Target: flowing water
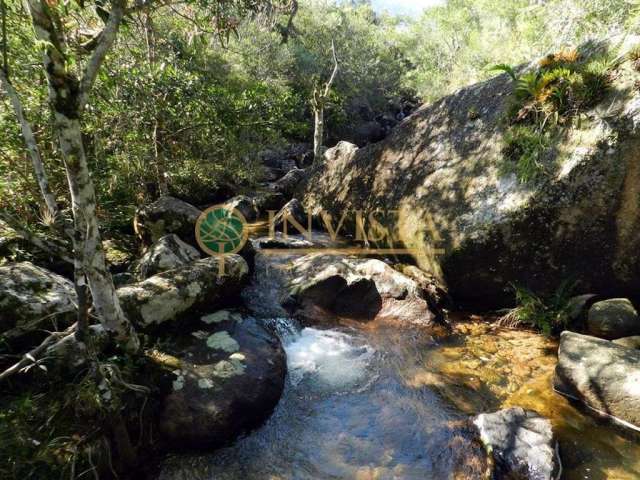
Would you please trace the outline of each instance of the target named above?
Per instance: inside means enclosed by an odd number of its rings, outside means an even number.
[[[280,334],[287,353],[288,376],[284,394],[272,416],[261,428],[236,441],[233,445],[210,454],[172,457],[165,462],[159,480],[435,479],[481,479],[486,468],[483,449],[473,440],[466,420],[470,415],[516,405],[535,410],[551,419],[560,440],[565,479],[622,480],[640,479],[640,444],[621,436],[617,431],[582,414],[550,389],[557,347],[554,342],[534,333],[496,328],[469,316],[458,315],[453,333],[434,337],[431,331],[413,328],[404,329],[375,323],[346,325],[330,329],[303,328],[284,316],[279,306],[278,276],[272,270],[287,264],[287,258],[268,259],[258,257],[256,281],[247,292],[247,301],[256,314]]]

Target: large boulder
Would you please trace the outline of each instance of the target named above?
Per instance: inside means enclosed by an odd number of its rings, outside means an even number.
[[[155,202],[139,209],[136,213],[134,220],[134,228],[139,238],[147,245],[154,243],[164,236],[173,233],[189,243],[195,245],[195,225],[197,220],[201,213],[199,209],[192,205],[176,198],[168,196],[164,196]]]
[[[594,303],[589,310],[587,321],[587,330],[590,335],[611,340],[629,336],[640,335],[640,319],[636,310],[633,305],[628,299],[620,298],[610,299]]]
[[[416,111],[381,142],[360,148],[342,142],[325,153],[324,159],[306,183],[306,192],[302,200],[306,210],[316,216],[323,210],[340,219],[344,212],[357,210],[369,213],[378,210],[397,212],[398,237],[407,248],[414,249],[419,266],[445,280],[454,298],[463,302],[495,306],[498,301],[505,302],[505,288],[512,284],[525,285],[541,294],[554,289],[566,278],[580,278],[582,289],[606,294],[631,295],[640,289],[640,209],[640,164],[637,153],[640,146],[640,91],[632,86],[638,75],[625,63],[618,73],[608,96],[588,114],[588,120],[567,127],[552,149],[548,173],[535,182],[522,183],[504,167],[505,132],[503,119],[510,102],[514,83],[506,74],[462,89]]]
[[[117,294],[123,309],[131,321],[141,327],[147,327],[178,319],[188,312],[195,312],[223,306],[239,293],[248,278],[249,269],[245,260],[238,255],[227,255],[222,258],[214,257],[199,260],[179,268],[153,276],[139,283],[119,288]],[[224,262],[224,275],[221,275],[221,262]]]
[[[624,347],[606,340],[566,331],[562,333],[554,382],[555,390],[559,393],[584,404],[592,411],[619,424],[640,432],[640,351]]]
[[[556,441],[550,421],[534,412],[515,407],[492,413],[480,414],[475,418],[473,423],[477,427],[482,442],[494,458],[494,473],[492,478],[504,478],[522,480],[556,480],[561,470],[561,465]]]
[[[309,165],[313,157],[312,145],[304,143],[295,143],[283,148],[276,148],[262,151],[258,155],[259,160],[271,173],[279,178],[291,170],[297,167],[302,168]]]
[[[271,218],[269,220],[273,229],[282,231],[286,228],[287,234],[296,233],[300,233],[292,223],[292,221],[296,221],[301,227],[307,231],[309,230],[309,218],[305,212],[300,201],[296,199],[293,199],[288,202]]]
[[[225,203],[225,206],[229,208],[234,209],[241,213],[245,219],[249,222],[253,222],[257,220],[259,213],[255,203],[255,200],[244,195],[239,195],[234,197]]]
[[[64,324],[64,320],[70,320],[76,311],[77,299],[73,283],[67,279],[35,265],[29,262],[22,262],[0,266],[0,333],[15,328],[42,328],[35,325],[48,319]]]
[[[295,259],[290,267],[289,294],[288,308],[293,309],[294,315],[309,323],[321,323],[332,322],[338,319],[352,319],[366,321],[376,319],[395,322],[428,325],[436,318],[430,309],[426,294],[417,283],[380,260],[329,255],[320,253],[303,256]]]
[[[192,333],[171,346],[168,353],[175,356],[172,364],[173,376],[173,390],[165,400],[160,422],[160,429],[163,440],[171,450],[194,449],[211,449],[228,443],[265,420],[278,402],[283,389],[286,371],[286,360],[284,352],[277,337],[265,329],[255,320],[224,311],[202,317],[202,321]]]
[[[195,261],[201,258],[200,252],[193,247],[185,243],[176,234],[170,234],[163,237],[151,246],[138,262],[135,268],[137,276],[141,281],[154,275],[186,265]]]
[[[254,205],[259,214],[265,214],[267,211],[272,210],[276,211],[286,204],[287,200],[282,193],[271,190],[257,192],[253,199]]]
[[[289,199],[292,198],[299,184],[306,178],[307,172],[306,170],[297,168],[288,172],[286,175],[276,182],[272,184],[272,187],[275,192],[281,193],[284,197]]]
[[[376,121],[373,120],[357,125],[354,129],[352,133],[348,138],[348,140],[359,146],[364,146],[370,143],[377,142],[385,138],[385,131],[382,125]]]

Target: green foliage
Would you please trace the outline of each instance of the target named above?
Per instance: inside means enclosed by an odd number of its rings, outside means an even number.
[[[525,288],[513,285],[517,306],[500,319],[500,324],[511,326],[523,324],[539,329],[546,335],[557,333],[565,328],[569,322],[570,305],[569,301],[576,284],[565,280],[550,297],[542,298]]]
[[[517,125],[507,131],[505,135],[503,152],[508,161],[503,164],[506,173],[511,172],[515,172],[518,179],[521,183],[533,182],[540,178],[545,172],[544,161],[546,155],[549,151],[550,143],[548,135],[540,132],[530,125]]]
[[[511,79],[515,82],[519,81],[518,80],[518,77],[516,72],[514,68],[511,66],[507,64],[499,64],[490,68],[489,71],[501,71],[508,74]]]
[[[554,124],[565,123],[573,117],[597,104],[603,97],[611,83],[611,64],[601,55],[593,56],[583,60],[575,50],[565,50],[545,58],[536,70],[528,72],[517,80],[514,93],[514,102],[511,121],[537,124],[541,130],[552,121]]]
[[[142,438],[147,419],[143,410],[148,400],[148,389],[137,384],[144,382],[154,389],[159,388],[148,376],[154,372],[151,362],[145,358],[113,357],[95,362],[95,366],[100,372],[101,382],[97,381],[96,368],[81,372],[74,378],[66,378],[55,373],[38,371],[30,374],[31,381],[5,389],[0,399],[0,466],[0,479],[33,480],[68,478],[97,478],[101,470],[113,468],[117,453],[112,444],[110,425],[113,421],[114,414],[121,415],[125,423],[137,427],[139,437],[136,441],[147,440]],[[159,407],[152,401],[151,408]]]
[[[607,37],[620,32],[624,25],[632,32],[640,30],[640,9],[636,0],[546,0],[540,3],[527,0],[513,0],[508,2],[497,0],[449,0],[441,5],[427,9],[420,18],[407,22],[407,34],[399,38],[410,66],[403,79],[405,85],[414,89],[426,100],[433,100],[469,84],[484,80],[495,73],[488,66],[497,64],[506,65],[519,65],[530,62],[532,58],[556,51],[567,45],[579,45],[590,39]]]
[[[194,203],[212,203],[220,190],[253,190],[264,173],[255,155],[262,149],[294,142],[311,142],[313,124],[309,101],[314,79],[325,81],[331,70],[330,41],[336,41],[341,68],[326,109],[326,130],[332,138],[340,139],[359,121],[358,113],[363,107],[371,117],[387,109],[405,95],[412,95],[401,86],[407,64],[396,35],[397,19],[376,15],[369,5],[340,5],[302,2],[286,44],[272,23],[285,24],[288,18],[284,13],[269,21],[265,11],[243,22],[238,12],[265,2],[207,2],[152,11],[149,19],[143,14],[133,14],[120,29],[119,39],[99,75],[84,121],[83,132],[98,197],[98,212],[106,228],[120,228],[131,221],[127,217],[134,206],[153,200],[158,195],[159,167],[164,169],[170,193]],[[52,186],[63,208],[68,207],[65,176],[47,112],[47,88],[38,45],[33,40],[32,28],[19,2],[9,2],[9,59],[11,75],[38,138]],[[0,126],[7,134],[0,147],[0,208],[7,208],[30,222],[37,223],[40,199],[13,110],[0,94]],[[84,27],[91,32],[103,22],[88,9],[81,9],[72,1],[68,28]],[[69,59],[70,65],[80,65],[87,58],[79,47]],[[226,19],[234,18],[234,24],[216,25],[220,13]],[[224,29],[223,43],[216,31]]]
[[[515,171],[518,178],[522,183],[538,181],[546,171],[545,163],[553,140],[559,138],[561,127],[570,123],[573,118],[593,107],[604,97],[611,84],[612,72],[615,67],[606,52],[585,57],[576,50],[562,50],[555,54],[549,55],[542,60],[537,68],[518,77],[512,76],[516,79],[513,95],[506,115],[507,129],[505,134],[503,152],[506,159],[503,171]],[[501,71],[506,66],[500,66]]]

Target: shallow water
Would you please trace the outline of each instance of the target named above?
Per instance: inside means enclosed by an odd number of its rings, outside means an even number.
[[[270,419],[262,428],[237,442],[232,446],[207,456],[174,458],[167,463],[161,479],[346,479],[401,478],[405,479],[450,478],[463,470],[448,450],[454,441],[464,441],[465,433],[455,422],[465,417],[431,389],[408,385],[400,373],[413,366],[417,359],[386,348],[384,337],[375,332],[346,329],[321,330],[306,328],[285,338],[289,370],[287,386],[281,401]],[[424,351],[434,345],[430,336],[412,337],[415,348]]]
[[[559,440],[564,470],[563,479],[572,480],[640,480],[640,442],[637,437],[633,438],[603,421],[598,421],[572,405],[568,400],[554,392],[552,386],[553,371],[557,361],[557,343],[533,332],[495,328],[485,323],[468,321],[468,317],[462,316],[464,322],[457,324],[452,335],[438,347],[429,351],[427,363],[431,366],[414,373],[413,382],[424,385],[429,384],[463,411],[470,414],[514,406],[531,409],[550,419]]]
[[[288,376],[284,394],[271,418],[262,427],[228,447],[209,454],[173,457],[165,462],[159,480],[183,480],[432,479],[481,479],[486,469],[484,450],[473,441],[465,420],[471,415],[516,405],[532,409],[551,419],[559,439],[564,467],[564,480],[640,480],[640,443],[624,438],[617,430],[587,417],[551,389],[551,380],[556,361],[557,343],[532,332],[496,328],[467,315],[455,315],[453,333],[434,337],[429,330],[377,324],[352,324],[328,330],[301,328],[293,321],[282,316],[279,267],[286,268],[287,258],[267,259],[258,257],[256,281],[244,294],[251,309],[280,334],[288,356]]]

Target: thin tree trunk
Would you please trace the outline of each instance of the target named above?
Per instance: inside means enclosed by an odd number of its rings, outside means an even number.
[[[15,89],[9,80],[3,68],[0,68],[0,85],[5,92],[10,101],[21,128],[22,135],[28,151],[34,171],[35,177],[49,213],[53,218],[57,215],[58,209],[54,195],[51,191],[47,176],[36,140],[31,127],[24,114],[21,101]]]
[[[319,104],[314,110],[314,145],[313,149],[314,155],[314,162],[318,161],[322,154],[323,139],[324,133],[324,106]]]
[[[156,175],[156,180],[158,188],[159,196],[165,196],[169,194],[164,158],[161,146],[161,134],[162,128],[161,115],[157,107],[154,107],[153,149],[154,153],[154,164]],[[148,12],[144,12],[144,23],[148,62],[150,70],[153,71],[156,63],[156,37],[152,15]]]
[[[160,140],[161,142],[159,131],[160,128],[159,123],[159,118],[160,114],[156,111],[155,113],[156,117],[154,124],[153,134],[154,150],[154,161],[158,186],[159,196],[165,196],[169,194],[168,183],[167,184],[166,172],[163,153],[160,146]]]
[[[130,351],[138,351],[139,340],[131,324],[122,311],[111,275],[107,268],[103,251],[96,212],[96,197],[94,185],[91,179],[82,138],[80,118],[99,69],[114,41],[124,14],[124,0],[112,0],[112,8],[107,22],[80,81],[67,69],[64,43],[55,12],[44,0],[26,0],[38,40],[46,42],[43,60],[49,86],[49,99],[54,115],[54,129],[58,137],[60,148],[64,162],[71,196],[75,233],[74,252],[78,270],[86,275],[95,309],[106,331],[110,332],[123,347]]]
[[[324,109],[334,82],[338,72],[338,61],[334,42],[332,40],[332,53],[334,65],[331,75],[328,81],[325,85],[322,91],[317,87],[314,90],[312,98],[312,105],[314,112],[314,164],[318,162],[322,154],[322,150],[324,131]]]

